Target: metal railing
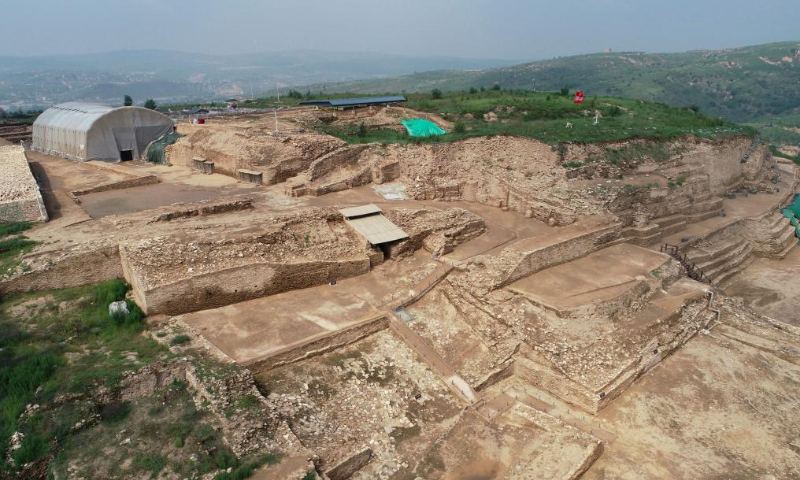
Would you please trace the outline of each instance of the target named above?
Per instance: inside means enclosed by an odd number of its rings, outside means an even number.
[[[679,247],[665,243],[660,248],[661,253],[666,253],[680,262],[680,263],[686,271],[688,277],[694,280],[712,285],[713,283],[700,268],[697,267],[696,263],[687,257],[686,254],[680,251]]]

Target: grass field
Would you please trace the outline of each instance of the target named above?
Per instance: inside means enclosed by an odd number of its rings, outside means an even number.
[[[16,430],[25,433],[21,448],[14,452],[13,459],[18,465],[34,461],[49,453],[52,444],[64,438],[75,422],[74,415],[55,416],[56,423],[46,422],[36,414],[22,426],[18,425],[19,416],[29,403],[46,404],[60,394],[79,393],[101,385],[112,386],[119,381],[121,372],[166,355],[166,350],[155,342],[138,334],[144,327],[144,314],[130,301],[130,312],[126,318],[114,320],[107,314],[110,302],[124,299],[128,288],[124,281],[117,280],[87,287],[3,298],[0,302],[0,407],[0,444],[5,445]],[[0,463],[7,471],[9,466],[1,459]],[[69,308],[69,313],[59,313]]]
[[[130,288],[124,280],[118,279],[89,286],[11,296],[0,299],[0,444],[3,455],[14,432],[23,434],[19,448],[11,452],[11,462],[0,454],[0,478],[16,478],[20,465],[42,461],[51,478],[97,478],[161,478],[166,473],[169,478],[213,478],[217,480],[248,479],[259,466],[278,462],[279,454],[255,454],[238,459],[226,444],[219,419],[207,409],[195,406],[193,392],[185,382],[174,382],[152,392],[121,401],[111,394],[120,383],[124,374],[157,362],[166,364],[177,357],[147,333],[145,316],[135,303],[125,299]],[[229,366],[184,350],[180,356],[192,359],[198,376],[219,378],[231,374]],[[129,311],[128,315],[109,315],[109,303],[125,300]]]
[[[664,139],[690,135],[713,139],[734,135],[756,135],[754,129],[697,113],[691,109],[670,107],[662,104],[606,97],[587,97],[583,104],[574,104],[572,96],[553,93],[493,90],[474,90],[465,92],[446,92],[437,99],[428,94],[409,95],[408,107],[420,111],[440,114],[458,126],[446,135],[420,139],[389,129],[360,130],[357,125],[345,128],[324,125],[320,130],[352,143],[429,143],[448,142],[479,136],[510,135],[534,138],[552,144],[563,142],[597,142],[639,138]],[[602,116],[598,125],[593,124],[596,109]],[[484,115],[496,116],[496,121],[486,121]]]
[[[20,257],[33,249],[37,242],[31,240],[20,233],[30,228],[34,225],[29,222],[16,222],[14,223],[0,223],[0,278],[7,274],[13,273],[21,261]]]

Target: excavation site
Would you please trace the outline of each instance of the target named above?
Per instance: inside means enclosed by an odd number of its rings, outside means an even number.
[[[572,100],[510,92],[519,107],[498,107],[480,114],[404,101],[405,97],[307,102],[280,109],[174,117],[136,107],[113,108],[71,103],[46,110],[32,126],[32,140],[0,146],[0,357],[12,361],[7,345],[25,345],[48,374],[21,387],[12,430],[1,434],[3,456],[19,478],[233,478],[278,479],[529,479],[552,480],[663,479],[800,479],[800,249],[798,245],[798,167],[747,128],[708,123],[691,110],[599,97],[596,106],[574,106]],[[563,102],[573,116],[540,126],[529,118],[546,102]],[[660,115],[687,116],[686,130],[668,130]],[[499,99],[504,91],[473,93]]]

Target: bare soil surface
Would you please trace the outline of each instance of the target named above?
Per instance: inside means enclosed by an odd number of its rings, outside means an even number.
[[[404,294],[420,278],[435,268],[436,263],[421,252],[414,257],[400,262],[388,262],[378,266],[368,274],[340,281],[335,285],[325,285],[293,291],[223,307],[184,315],[180,318],[232,358],[241,363],[258,359],[291,345],[328,333],[332,333],[357,323],[378,313],[378,308]]]
[[[728,295],[743,298],[751,308],[772,318],[800,327],[800,247],[795,247],[784,259],[780,260],[761,258],[756,259],[747,269],[740,274],[736,282],[725,290]]]
[[[788,361],[757,348],[724,336],[715,329],[710,336],[699,335],[628,389],[626,393],[599,414],[604,427],[617,435],[616,440],[606,445],[604,453],[582,478],[589,480],[657,478],[662,479],[752,479],[756,478],[795,479],[800,477],[798,455],[788,444],[797,440],[800,420],[796,414],[800,392],[800,367],[797,360]],[[798,346],[796,337],[793,346]]]
[[[221,198],[222,197],[253,192],[252,188],[237,185],[222,187],[203,186],[169,183],[156,184],[89,194],[81,197],[81,205],[91,218],[95,219],[113,215],[117,215],[154,209],[158,207],[182,203],[191,203]]]
[[[517,292],[557,307],[577,306],[611,299],[618,296],[633,287],[638,277],[647,276],[670,260],[667,255],[651,251],[628,244],[621,244],[594,253],[575,261],[538,272],[512,284],[509,288]]]

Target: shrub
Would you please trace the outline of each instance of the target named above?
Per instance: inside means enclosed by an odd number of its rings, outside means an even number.
[[[128,417],[132,409],[130,402],[114,402],[101,407],[100,411],[101,421],[107,424],[118,424]]]
[[[466,129],[465,125],[463,122],[457,121],[459,122],[455,122],[453,130],[454,133],[465,133]]]
[[[184,445],[184,441],[182,437],[181,436],[177,436],[174,440],[174,446],[177,448],[182,448]]]
[[[133,465],[137,470],[149,471],[152,477],[156,477],[166,465],[167,461],[165,457],[158,455],[143,455],[139,454],[134,458]]]
[[[253,460],[236,466],[230,473],[225,472],[217,474],[214,478],[214,480],[243,480],[251,477],[257,469],[265,465],[275,465],[280,459],[279,455],[272,454],[264,454]],[[316,479],[315,475],[311,477],[311,479]],[[308,473],[304,478],[308,478]]]
[[[563,168],[578,168],[584,166],[583,162],[572,161],[571,162],[567,162],[562,164]]]
[[[559,93],[561,96],[568,97],[570,93],[570,88],[569,86],[565,86],[560,89]]]
[[[157,109],[157,105],[154,99],[147,99],[144,104],[144,107],[152,110],[156,110]]]
[[[499,84],[495,84],[492,86],[492,90],[495,91],[499,91],[501,90],[501,86]]]
[[[39,458],[48,451],[48,445],[42,437],[34,434],[31,434],[24,437],[19,448],[13,452],[12,457],[16,465],[23,465]]]
[[[367,129],[364,123],[362,122],[359,126],[358,128],[357,135],[362,138],[367,136]]]
[[[133,100],[131,96],[129,95],[125,95],[124,98],[124,106],[132,106],[133,104]]]
[[[432,99],[436,100],[441,99],[443,95],[441,90],[439,89],[433,89],[431,93],[431,95]]]
[[[185,334],[181,334],[176,336],[170,341],[170,346],[175,346],[185,344],[191,341],[191,337]]]
[[[473,87],[470,87],[469,92],[469,93],[474,95],[475,94],[479,91]]]

